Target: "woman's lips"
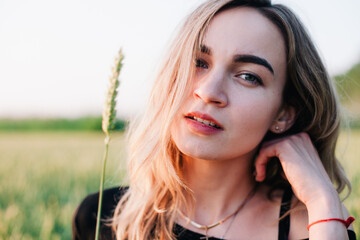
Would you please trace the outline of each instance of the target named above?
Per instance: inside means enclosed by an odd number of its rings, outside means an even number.
[[[191,112],[185,115],[185,119],[190,129],[195,132],[206,135],[210,135],[213,134],[218,133],[224,130],[224,129],[220,123],[219,123],[209,115],[198,112]]]

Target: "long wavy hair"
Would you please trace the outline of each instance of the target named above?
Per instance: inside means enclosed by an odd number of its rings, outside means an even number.
[[[172,232],[178,209],[185,204],[187,209],[191,209],[192,201],[185,198],[185,193],[192,193],[181,179],[182,164],[181,154],[172,140],[170,133],[170,127],[185,97],[189,85],[195,71],[195,52],[199,50],[205,32],[210,21],[220,12],[232,8],[246,6],[254,8],[278,27],[285,41],[287,58],[287,78],[283,93],[283,102],[296,108],[297,117],[293,126],[286,134],[292,134],[305,131],[309,134],[324,166],[339,193],[347,186],[350,191],[350,184],[340,164],[335,156],[335,148],[339,132],[339,109],[336,94],[331,80],[321,60],[313,43],[303,25],[290,9],[280,4],[272,5],[269,0],[209,0],[202,4],[188,16],[171,45],[162,63],[154,83],[146,111],[138,121],[132,122],[129,131],[129,152],[128,161],[129,189],[121,199],[116,208],[112,223],[117,239],[122,240],[138,240],[151,239],[162,240],[175,238]],[[267,176],[264,182],[272,187],[289,185],[281,176],[281,168],[276,161],[270,161]],[[274,134],[268,133],[264,138],[269,139],[274,138]]]

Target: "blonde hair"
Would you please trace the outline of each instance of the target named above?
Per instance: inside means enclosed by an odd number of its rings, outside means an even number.
[[[350,184],[335,156],[335,146],[339,131],[339,111],[335,92],[330,79],[312,42],[299,20],[289,9],[282,5],[271,5],[270,1],[262,0],[210,0],[199,6],[186,20],[173,42],[164,61],[152,88],[150,98],[147,109],[140,121],[132,123],[129,132],[129,159],[128,171],[130,183],[129,189],[121,199],[116,208],[112,223],[118,239],[140,240],[147,239],[175,239],[172,232],[178,209],[184,204],[189,210],[192,202],[185,198],[185,193],[192,193],[181,180],[181,154],[171,139],[170,128],[176,114],[182,103],[194,72],[195,53],[200,47],[204,33],[209,23],[216,14],[227,9],[242,6],[248,6],[256,9],[279,28],[286,42],[287,56],[287,81],[283,94],[284,102],[295,107],[298,113],[297,119],[294,125],[288,132],[293,133],[305,131],[310,135],[326,170],[340,193],[347,185],[350,189]],[[281,167],[277,165],[277,161],[272,161],[270,165],[265,183],[275,187],[288,184],[281,176]],[[269,133],[265,139],[276,137]]]

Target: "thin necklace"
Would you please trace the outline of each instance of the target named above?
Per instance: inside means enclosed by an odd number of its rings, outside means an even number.
[[[227,233],[231,227],[233,222],[234,222],[235,219],[237,215],[237,212],[233,217],[226,230],[220,239],[223,240],[224,240],[224,238]]]
[[[192,220],[187,217],[180,211],[179,211],[181,216],[188,222],[190,222],[190,224],[199,229],[205,230],[205,239],[208,240],[208,236],[207,234],[209,229],[211,229],[223,223],[227,220],[236,215],[255,194],[256,190],[256,185],[248,194],[246,198],[245,199],[233,213],[221,220],[213,224],[209,225],[202,225]],[[223,238],[229,229],[232,223],[232,221],[223,236]]]

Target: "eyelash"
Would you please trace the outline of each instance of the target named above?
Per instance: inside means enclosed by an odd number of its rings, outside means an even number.
[[[260,77],[255,74],[251,73],[238,73],[240,74],[236,74],[235,77],[239,77],[246,81],[247,82],[251,84],[256,86],[259,85],[263,85],[263,83]],[[208,69],[208,63],[202,59],[197,58],[195,61],[196,68],[201,68]],[[246,75],[251,77],[255,79],[252,80],[248,80],[244,77],[240,77],[243,75]]]
[[[263,85],[263,83],[260,77],[259,78],[256,74],[248,73],[239,73],[241,74],[236,74],[235,77],[239,77],[246,81],[247,82],[253,85]],[[246,77],[241,77],[242,75],[246,75],[252,77],[250,78],[254,78],[251,80],[246,79]]]
[[[197,69],[198,68],[203,68],[208,69],[208,65],[207,62],[201,59],[196,59],[195,61]],[[204,65],[205,65],[205,67],[201,66]]]

